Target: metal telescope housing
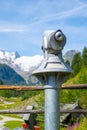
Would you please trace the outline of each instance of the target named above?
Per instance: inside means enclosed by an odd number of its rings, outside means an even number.
[[[52,30],[46,31],[44,32],[44,36],[43,40],[42,49],[44,53],[44,58],[42,62],[38,68],[32,73],[34,75],[41,80],[42,83],[42,81],[41,77],[46,77],[46,73],[47,75],[51,73],[51,74],[54,73],[58,73],[63,76],[64,74],[64,76],[69,74],[73,71],[72,70],[64,61],[62,57],[62,51],[66,42],[66,37],[60,29],[56,30],[58,31],[50,31]]]
[[[62,50],[66,42],[66,38],[62,31],[60,29],[54,32],[55,31],[45,31],[44,34],[44,38],[42,48],[44,53],[47,54],[53,54],[58,55]]]

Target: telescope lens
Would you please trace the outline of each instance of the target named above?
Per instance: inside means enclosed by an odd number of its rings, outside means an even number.
[[[54,36],[57,41],[61,41],[63,38],[63,33],[61,31],[57,31]]]

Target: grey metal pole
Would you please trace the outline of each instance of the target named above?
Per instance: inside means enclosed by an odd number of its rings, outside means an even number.
[[[59,89],[61,88],[57,87],[57,79],[56,75],[49,75],[48,78],[48,85],[46,85],[44,86],[45,92],[45,130],[59,130],[60,128],[59,129],[60,125],[60,112],[59,97],[59,92],[60,94]]]

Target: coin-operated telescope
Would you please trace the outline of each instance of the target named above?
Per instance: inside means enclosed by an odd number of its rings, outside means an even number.
[[[62,51],[66,42],[66,37],[63,32],[60,29],[56,31],[45,31],[44,34],[42,49],[44,53],[44,58],[38,69],[33,72],[34,75],[38,77],[36,78],[40,78],[38,79],[45,84],[46,82],[46,75],[44,74],[51,73],[57,73],[59,72],[61,76],[62,73],[62,76],[65,75],[63,76],[67,75],[72,72],[71,68],[65,63],[64,62],[63,58],[62,57]]]
[[[46,31],[44,34],[44,39],[42,47],[44,53],[47,54],[51,54],[58,55],[62,50],[66,42],[66,38],[62,31],[60,30],[55,31],[57,32]]]
[[[59,102],[60,88],[61,84],[66,80],[68,75],[72,72],[72,70],[64,61],[62,57],[62,49],[63,49],[66,42],[66,38],[62,31],[60,30],[56,30],[58,31],[46,31],[44,34],[44,38],[43,42],[42,49],[44,53],[44,58],[42,62],[38,68],[33,72],[33,76],[34,74],[41,82],[44,86],[45,92],[45,130],[59,130],[60,124],[60,109],[59,105],[60,101]]]

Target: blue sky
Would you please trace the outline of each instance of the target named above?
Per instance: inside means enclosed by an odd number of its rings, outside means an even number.
[[[32,56],[38,54],[42,55],[43,54],[41,48],[43,37],[43,35],[44,31],[49,30],[54,30],[61,29],[65,34],[67,38],[67,41],[63,51],[64,53],[69,50],[74,49],[81,51],[85,47],[83,46],[87,46],[87,0],[0,0],[0,49],[5,50],[10,52],[14,51],[18,51],[20,55],[24,56]]]

